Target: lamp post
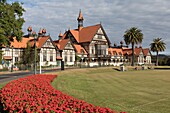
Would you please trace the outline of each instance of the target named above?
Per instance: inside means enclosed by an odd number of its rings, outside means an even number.
[[[32,33],[34,37],[34,74],[36,74],[36,40],[37,36],[35,31]]]
[[[13,72],[13,45],[12,47],[12,55],[11,68],[11,72]]]

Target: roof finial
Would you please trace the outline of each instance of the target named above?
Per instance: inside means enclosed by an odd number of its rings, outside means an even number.
[[[81,10],[80,8],[78,19],[77,17],[77,19],[78,21],[83,20],[84,20]]]
[[[60,30],[60,33],[58,37],[62,37],[63,35]]]
[[[68,31],[72,28],[69,26],[68,29]]]
[[[80,10],[79,15],[77,19],[78,23],[78,30],[80,31],[83,27],[83,21],[84,19],[82,13],[80,8]]]
[[[100,22],[100,26],[102,24],[101,20]]]

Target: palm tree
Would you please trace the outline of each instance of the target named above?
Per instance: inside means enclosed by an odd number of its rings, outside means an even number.
[[[131,44],[132,46],[132,64],[130,65],[134,66],[134,45],[140,43],[142,43],[143,37],[143,33],[141,33],[141,30],[135,27],[133,27],[125,31],[124,38],[124,40],[126,44],[127,45]]]
[[[156,52],[156,66],[158,66],[158,52],[164,51],[166,49],[165,45],[167,45],[163,42],[162,38],[155,38],[157,39],[153,39],[153,41],[150,45],[150,47],[151,51]]]

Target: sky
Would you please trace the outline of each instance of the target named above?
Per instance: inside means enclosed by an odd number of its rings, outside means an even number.
[[[154,38],[161,38],[166,44],[166,50],[160,54],[166,54],[170,55],[170,1],[168,0],[8,0],[8,2],[12,2],[16,1],[23,2],[23,6],[26,11],[24,14],[25,23],[23,27],[23,31],[27,34],[27,29],[30,25],[36,32],[39,32],[40,28],[46,28],[48,34],[50,34],[53,40],[57,39],[60,32],[64,33],[67,29],[73,29],[77,28],[77,19],[80,8],[84,18],[84,27],[93,25],[101,23],[106,33],[113,45],[115,43],[120,44],[120,41],[124,40],[123,38],[124,32],[132,27],[136,27],[142,30],[144,37],[142,45],[144,48],[148,48],[152,42]]]

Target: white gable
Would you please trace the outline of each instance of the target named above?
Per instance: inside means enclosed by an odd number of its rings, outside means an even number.
[[[143,51],[141,50],[139,54],[142,55],[143,55]]]
[[[50,39],[48,39],[43,46],[44,47],[46,47],[55,48],[55,47],[52,43]]]
[[[70,41],[66,44],[65,49],[74,49]]]
[[[93,39],[94,40],[107,41],[107,40],[102,29],[100,28],[97,32]]]

